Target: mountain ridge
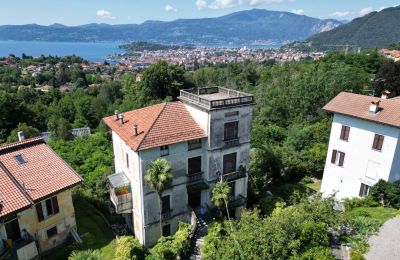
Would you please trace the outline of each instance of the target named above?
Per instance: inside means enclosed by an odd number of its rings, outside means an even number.
[[[346,24],[344,24],[327,32],[323,32],[312,36],[302,43],[290,44],[289,47],[296,46],[299,48],[305,48],[307,46],[315,50],[328,50],[329,45],[345,46],[354,47],[355,50],[359,47],[363,49],[370,48],[387,48],[391,43],[400,42],[400,29],[399,25],[400,19],[400,6],[396,6],[377,11],[372,12],[362,17],[357,18]]]
[[[119,24],[115,25],[94,23],[77,26],[68,26],[57,23],[49,26],[37,25],[6,25],[0,26],[0,40],[48,41],[71,41],[94,42],[108,41],[117,42],[145,41],[167,44],[225,45],[267,43],[275,43],[280,44],[292,41],[303,40],[316,33],[335,28],[343,23],[336,20],[330,19],[324,20],[288,12],[270,11],[263,9],[253,9],[251,10],[237,12],[214,18],[178,19],[171,21],[157,21],[151,20],[138,24]]]

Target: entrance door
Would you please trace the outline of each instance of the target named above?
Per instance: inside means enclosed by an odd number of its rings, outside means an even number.
[[[19,224],[18,219],[15,219],[10,222],[9,222],[5,225],[6,229],[7,238],[13,240],[11,241],[15,241],[21,238],[21,234]]]
[[[194,192],[188,192],[188,200],[189,206],[193,209],[199,208],[201,205],[201,191],[198,191]]]

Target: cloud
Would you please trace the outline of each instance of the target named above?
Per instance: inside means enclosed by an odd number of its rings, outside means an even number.
[[[386,8],[387,7],[382,6],[376,10],[379,12]]]
[[[295,0],[215,0],[209,4],[204,0],[196,0],[196,5],[198,9],[203,9],[207,7],[211,9],[220,9],[231,8],[239,6],[246,6],[244,5],[253,6],[264,5],[276,3],[288,2],[292,2]]]
[[[361,16],[363,16],[373,11],[374,9],[371,7],[367,7],[362,9],[361,9],[359,13],[360,13]]]
[[[116,17],[112,15],[112,12],[102,9],[97,11],[97,16],[104,19],[116,19]]]
[[[349,16],[352,13],[349,11],[337,11],[333,13],[330,15],[337,18],[341,18]]]
[[[172,6],[170,5],[166,5],[164,8],[166,12],[177,12],[178,10]]]
[[[204,0],[197,0],[195,4],[197,8],[197,9],[201,10],[207,8],[207,4],[208,5],[206,1]]]
[[[299,15],[300,15],[304,14],[304,10],[302,9],[294,9],[293,8],[292,13]]]

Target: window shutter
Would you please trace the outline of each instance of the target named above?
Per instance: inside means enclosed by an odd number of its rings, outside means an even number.
[[[337,150],[333,150],[332,154],[331,163],[335,163],[336,162]]]
[[[44,220],[44,216],[43,211],[42,204],[40,201],[37,205],[36,203],[36,208],[38,220],[40,222]]]
[[[54,211],[54,215],[55,214],[59,213],[59,208],[57,196],[56,196],[52,198],[52,203]]]
[[[341,152],[340,155],[339,162],[339,166],[343,166],[344,163],[345,153]]]
[[[345,140],[348,140],[349,138],[350,127],[346,127],[345,136]]]
[[[360,197],[363,197],[364,191],[364,184],[361,184],[359,194]]]
[[[378,147],[378,143],[379,135],[377,134],[375,134],[373,145],[373,149],[377,149]]]
[[[340,137],[340,139],[345,140],[345,130],[346,132],[345,128],[347,128],[343,125],[342,125]]]
[[[378,146],[378,150],[382,150],[384,140],[384,136],[379,136]]]

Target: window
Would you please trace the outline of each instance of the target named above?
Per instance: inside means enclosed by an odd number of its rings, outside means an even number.
[[[370,191],[370,189],[371,187],[363,183],[361,183],[359,194],[360,197],[365,197],[369,195]]]
[[[348,141],[349,137],[350,129],[350,127],[342,125],[342,127],[340,137],[341,140]]]
[[[375,134],[375,136],[373,144],[372,149],[379,151],[383,150],[382,149],[383,144],[384,140],[384,136],[377,134]]]
[[[15,157],[15,158],[18,164],[21,165],[27,163],[27,161],[24,157],[23,155],[18,155],[16,156]]]
[[[36,208],[38,219],[39,222],[43,221],[43,220],[48,218],[58,213],[59,213],[59,209],[57,197],[53,197],[53,198],[47,200],[43,202],[36,204]]]
[[[56,225],[55,227],[51,228],[47,230],[47,235],[48,239],[49,239],[57,235],[58,234]]]
[[[21,238],[21,233],[19,223],[17,218],[5,224],[5,226],[7,238],[13,240],[11,241],[15,241]]]
[[[163,197],[162,198],[162,213],[166,213],[170,211],[171,211],[170,204],[170,196],[168,195]]]
[[[238,137],[238,121],[233,122],[225,123],[224,130],[224,139],[225,141],[237,139]]]
[[[169,155],[169,149],[168,145],[163,145],[165,146],[161,146],[160,149],[160,154],[161,156],[165,156]]]
[[[334,150],[333,149],[332,155],[331,162],[336,165],[341,166],[343,166],[345,157],[345,153],[340,151]]]
[[[192,140],[188,141],[188,150],[193,150],[197,149],[202,148],[202,140],[200,139],[194,139],[196,140]]]
[[[162,236],[170,236],[171,234],[171,225],[169,224],[165,225],[162,227]]]
[[[126,155],[126,167],[129,168],[129,157],[127,152]]]
[[[201,156],[197,156],[199,157],[189,158],[188,161],[188,175],[197,174],[195,173],[200,173],[202,170],[202,160]]]
[[[227,173],[235,172],[236,170],[236,153],[234,153],[230,154],[224,155],[223,160],[223,172],[224,174]]]

